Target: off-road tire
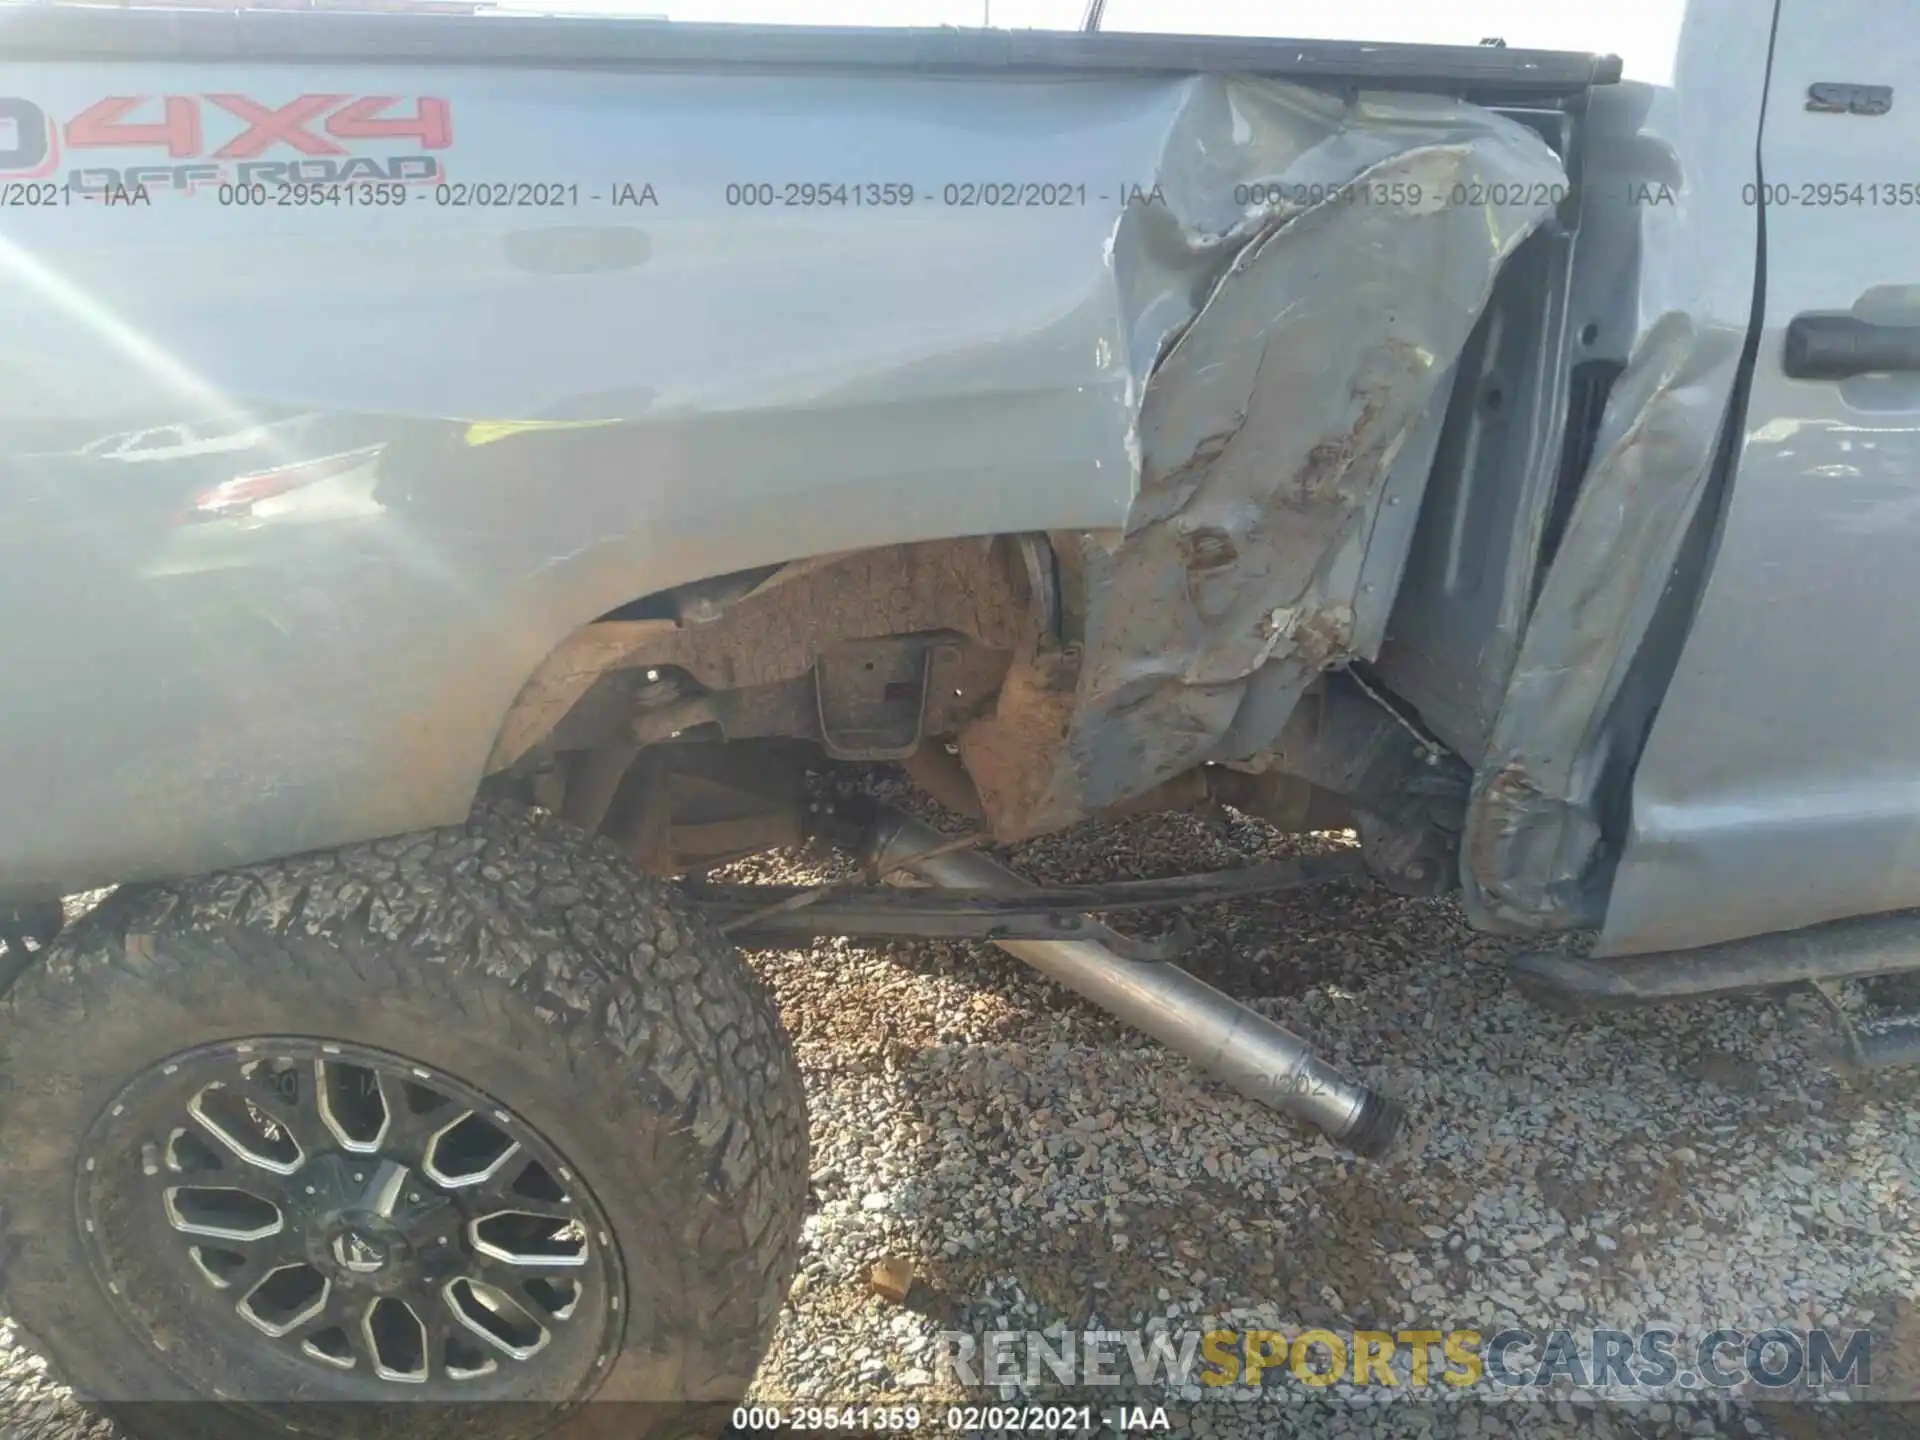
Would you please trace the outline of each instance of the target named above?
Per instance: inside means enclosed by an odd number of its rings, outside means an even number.
[[[144,1435],[259,1434],[257,1419],[204,1404],[119,1407],[113,1401],[203,1401],[206,1371],[140,1337],[91,1271],[75,1208],[83,1136],[134,1076],[189,1048],[254,1035],[304,1036],[382,1049],[440,1069],[521,1115],[579,1168],[609,1221],[629,1287],[623,1337],[591,1401],[555,1423],[594,1429],[615,1409],[624,1435],[711,1434],[752,1379],[791,1279],[807,1181],[805,1101],[793,1053],[768,997],[732,948],[667,885],[637,873],[618,852],[538,812],[486,804],[467,823],[171,884],[122,889],[58,939],[0,998],[0,1307],[39,1342],[60,1377]]]

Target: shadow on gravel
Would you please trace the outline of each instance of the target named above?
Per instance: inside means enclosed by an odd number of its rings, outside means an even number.
[[[1822,1065],[1830,1027],[1805,1001],[1748,998],[1625,1013],[1562,1015],[1527,1004],[1508,990],[1504,961],[1517,943],[1476,936],[1452,901],[1402,899],[1364,884],[1190,909],[1197,940],[1185,968],[1320,1044],[1331,1059],[1406,1100],[1414,1117],[1404,1146],[1383,1164],[1364,1163],[1198,1077],[1190,1067],[987,945],[822,946],[767,958],[766,973],[801,1035],[827,1177],[808,1260],[821,1288],[800,1299],[767,1380],[806,1400],[928,1399],[900,1376],[920,1373],[929,1351],[899,1342],[937,1329],[1197,1327],[1226,1314],[1296,1332],[1303,1327],[1699,1325],[1870,1324],[1883,1347],[1920,1353],[1920,1326],[1886,1277],[1903,1273],[1916,1205],[1886,1126],[1920,1095],[1920,1075],[1852,1082]],[[1231,816],[1151,815],[996,851],[1039,883],[1093,882],[1231,868],[1350,842],[1339,836],[1286,837]],[[1514,1405],[1483,1429],[1456,1410],[1430,1434],[1920,1433],[1920,1419],[1875,1406],[1881,1431],[1818,1406],[1735,1413],[1668,1401],[1633,1408]],[[867,1293],[863,1266],[893,1253],[910,1257],[922,1281],[902,1308]],[[1336,1405],[1292,1433],[1376,1433]],[[952,832],[961,822],[907,805]]]
[[[1300,1127],[1212,1085],[1185,1063],[986,944],[859,945],[837,940],[749,957],[774,994],[802,1056],[813,1112],[815,1197],[799,1281],[755,1398],[815,1404],[975,1399],[928,1384],[935,1330],[1197,1327],[1220,1318],[1274,1328],[1645,1324],[1670,1315],[1703,1325],[1866,1323],[1888,1359],[1884,1381],[1920,1396],[1920,1323],[1911,1237],[1920,1233],[1911,1160],[1920,1074],[1851,1082],[1822,1065],[1823,1013],[1802,1001],[1732,1000],[1624,1014],[1560,1016],[1519,1001],[1505,984],[1507,943],[1475,935],[1452,901],[1402,899],[1365,884],[1332,886],[1188,911],[1197,939],[1187,969],[1315,1041],[1332,1059],[1406,1101],[1413,1119],[1401,1149],[1381,1164],[1354,1160]],[[1339,1403],[1294,1405],[1286,1432],[1433,1435],[1920,1434],[1920,1412],[1804,1405],[1742,1414],[1682,1405],[1397,1407],[1394,1428]],[[1231,868],[1350,843],[1338,835],[1286,837],[1237,816],[1162,815],[1077,830],[994,853],[1043,884],[1132,879]],[[0,1428],[33,1440],[74,1435],[77,1414],[0,1329]],[[770,856],[731,868],[728,880],[817,881],[850,873],[845,856]],[[1194,1434],[1285,1434],[1266,1419],[1153,1393]],[[872,1294],[867,1267],[889,1255],[909,1258],[919,1279],[901,1306]],[[952,832],[962,823],[884,782],[883,793]]]

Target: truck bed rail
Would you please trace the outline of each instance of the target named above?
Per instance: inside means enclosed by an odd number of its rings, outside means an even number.
[[[8,59],[361,61],[652,69],[723,68],[883,71],[1166,73],[1224,72],[1268,76],[1312,84],[1418,89],[1485,101],[1566,99],[1621,78],[1617,56],[1511,48],[1101,32],[769,26],[683,23],[623,17],[361,13],[64,5],[0,6],[0,55]]]

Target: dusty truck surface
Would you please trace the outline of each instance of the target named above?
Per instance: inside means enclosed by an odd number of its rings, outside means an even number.
[[[0,1300],[86,1396],[125,1403],[148,1435],[351,1431],[377,1402],[536,1402],[457,1412],[465,1431],[590,1424],[614,1400],[626,1435],[711,1427],[748,1385],[786,1288],[806,1193],[805,1098],[777,1014],[731,947],[815,934],[986,939],[1362,1154],[1392,1144],[1397,1107],[1178,967],[1183,902],[1344,879],[1460,896],[1475,926],[1516,936],[1597,930],[1590,954],[1542,944],[1516,978],[1565,1003],[1658,999],[1873,975],[1920,965],[1920,728],[1912,723],[1920,528],[1920,112],[1899,92],[1920,53],[1920,28],[1895,0],[1694,0],[1666,84],[1627,81],[1607,57],[1514,49],[1103,34],[767,29],[531,16],[25,7],[0,11],[0,1282]],[[1106,814],[1207,805],[1358,837],[1351,858],[1043,889],[978,852]],[[735,859],[819,837],[858,849],[864,881],[804,892],[700,880]],[[858,768],[889,764],[966,822],[942,830],[872,801]],[[1853,1035],[1865,1061],[1911,1057],[1915,1030],[1896,1016]],[[60,896],[112,885],[114,895],[62,933]]]

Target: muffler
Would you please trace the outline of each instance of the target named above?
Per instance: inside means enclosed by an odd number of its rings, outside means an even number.
[[[1345,1076],[1317,1056],[1305,1041],[1171,964],[1128,961],[1094,940],[994,940],[996,946],[1184,1056],[1246,1097],[1314,1124],[1338,1143],[1364,1156],[1379,1156],[1389,1148],[1404,1118],[1398,1104]],[[950,837],[899,812],[884,808],[867,834],[867,857],[880,868],[901,867],[933,885],[953,888],[1015,890],[1034,887],[1015,873],[972,850],[926,855]]]

